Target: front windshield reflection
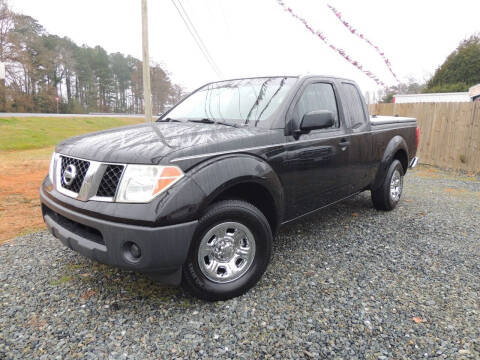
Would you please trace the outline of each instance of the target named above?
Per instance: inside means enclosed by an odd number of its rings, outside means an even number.
[[[166,119],[187,121],[198,120],[209,120],[217,122],[243,124],[247,124],[251,123],[255,125],[266,119],[276,111],[297,79],[289,77],[273,77],[269,78],[261,78],[232,80],[208,84],[190,96],[181,103],[166,115]]]

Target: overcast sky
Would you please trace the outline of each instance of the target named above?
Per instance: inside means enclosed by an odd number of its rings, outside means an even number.
[[[340,0],[284,0],[288,5],[312,24],[315,29],[324,32],[332,42],[388,84],[396,83],[379,55],[364,42],[350,33],[327,8],[327,2],[342,12],[343,17],[383,50],[392,63],[393,69],[403,81],[411,76],[421,80],[432,74],[435,70],[456,47],[460,41],[480,30],[480,1],[474,0],[436,1],[432,0],[399,0],[395,1],[375,0],[356,1]],[[210,53],[226,78],[268,75],[293,75],[309,73],[341,76],[356,80],[365,91],[376,91],[377,85],[329,48],[280,7],[275,0],[181,0]],[[50,33],[69,37],[79,44],[100,45],[110,52],[120,52],[141,58],[141,0],[10,0],[14,10],[35,17]],[[162,63],[174,81],[191,90],[207,82],[218,79],[192,38],[170,0],[149,0],[150,42],[151,61]]]

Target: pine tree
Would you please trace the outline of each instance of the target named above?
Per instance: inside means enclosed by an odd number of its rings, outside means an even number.
[[[437,92],[457,92],[468,91],[469,87],[480,83],[480,34],[473,36],[466,40],[462,41],[456,50],[448,56],[446,60],[437,70],[431,80],[427,84],[425,91],[430,93]]]

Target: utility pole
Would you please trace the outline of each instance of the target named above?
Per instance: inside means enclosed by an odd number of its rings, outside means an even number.
[[[1,107],[0,111],[2,112],[6,112],[6,84],[5,80],[6,76],[6,72],[5,63],[1,62],[0,63],[0,94],[1,92],[0,99]]]
[[[150,77],[149,54],[148,29],[148,17],[147,0],[141,0],[142,6],[142,28],[143,68],[143,76],[144,96],[144,100],[145,118],[146,122],[152,122],[152,107],[151,84]]]

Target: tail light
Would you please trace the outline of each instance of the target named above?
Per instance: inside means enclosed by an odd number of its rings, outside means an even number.
[[[418,150],[418,148],[420,137],[420,130],[418,126],[417,125],[416,132],[416,144]]]

